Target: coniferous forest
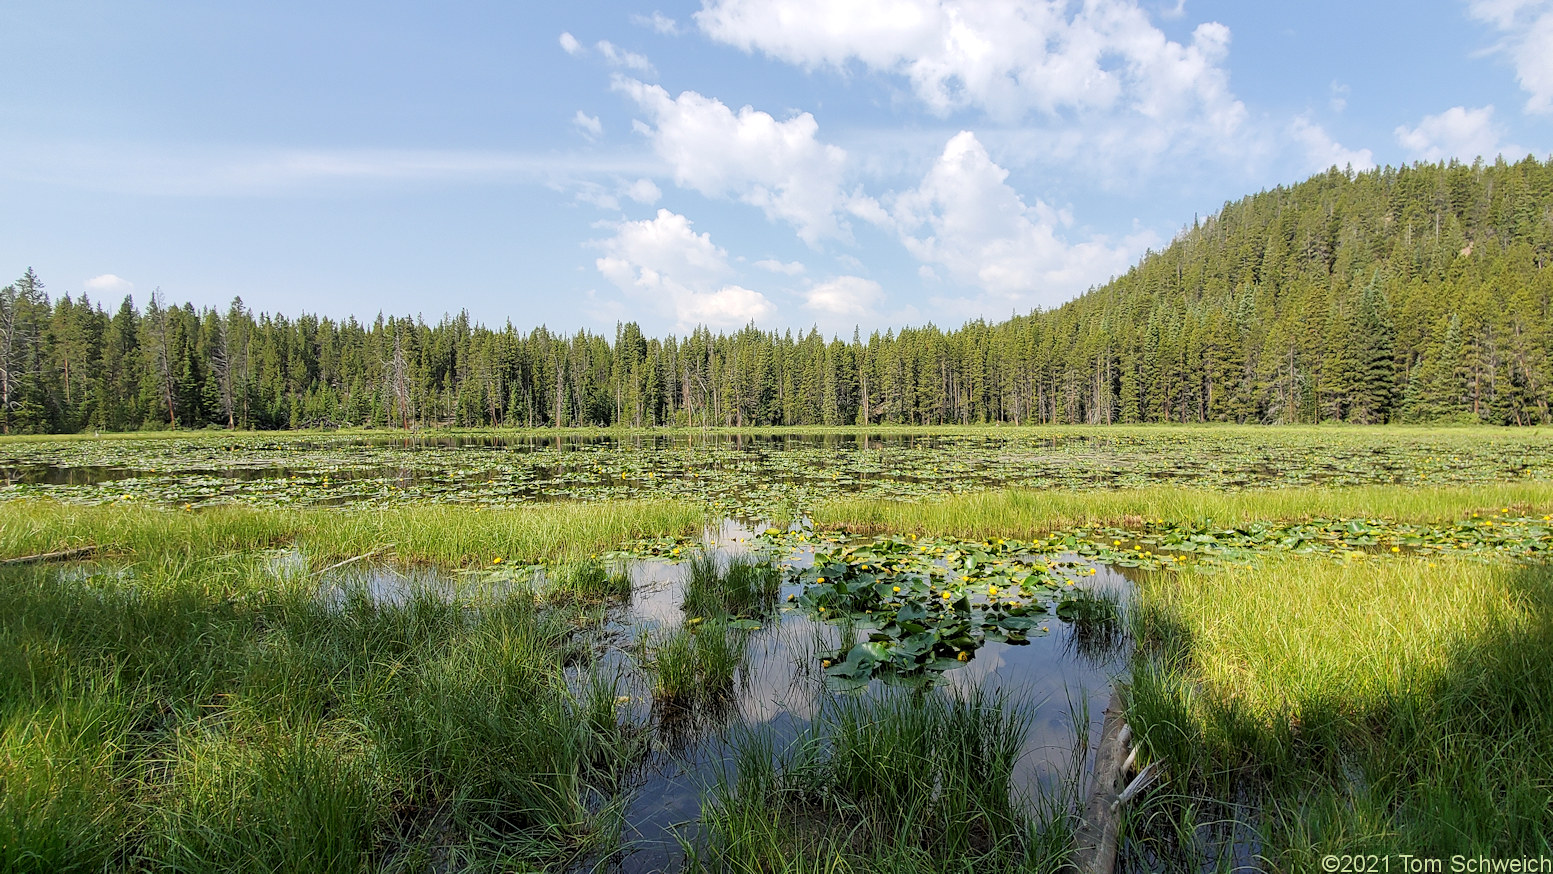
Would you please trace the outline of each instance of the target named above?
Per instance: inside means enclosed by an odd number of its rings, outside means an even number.
[[[436,322],[380,315],[371,322],[253,312],[239,299],[223,311],[169,303],[159,294],[106,307],[84,295],[52,297],[31,269],[0,293],[0,425],[6,434],[203,426],[274,429],[316,426],[693,426],[1193,422],[1474,422],[1515,425],[1553,423],[1553,160],[1427,164],[1354,173],[1336,170],[1231,203],[1112,281],[1063,306],[992,324],[977,320],[950,330],[931,325],[846,338],[756,329],[652,338],[628,322],[613,335],[473,324],[464,313]]]

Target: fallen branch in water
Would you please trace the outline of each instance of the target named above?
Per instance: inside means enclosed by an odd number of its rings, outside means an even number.
[[[16,565],[56,560],[61,560],[94,553],[99,549],[94,545],[68,549],[52,552],[11,558],[0,560],[0,565]]]
[[[371,551],[333,564],[311,574],[311,576],[321,576],[331,571],[359,561],[373,557],[385,551],[389,547],[385,546],[380,546]]]

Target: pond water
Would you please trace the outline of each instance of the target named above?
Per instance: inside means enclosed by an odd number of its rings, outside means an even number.
[[[820,666],[821,654],[841,647],[843,631],[800,608],[784,606],[758,629],[747,632],[745,657],[732,693],[674,708],[654,701],[650,678],[638,662],[642,642],[683,626],[687,565],[656,559],[630,561],[631,597],[609,607],[603,622],[591,632],[597,654],[595,670],[616,680],[624,719],[649,728],[650,747],[630,785],[624,810],[626,850],[606,863],[609,870],[630,874],[675,870],[684,856],[680,840],[695,841],[702,797],[731,766],[739,736],[753,730],[768,732],[778,749],[799,739],[830,695],[889,695],[897,688],[877,678],[857,692],[834,692]],[[987,641],[963,664],[942,673],[937,684],[952,690],[1003,690],[1032,716],[1016,777],[1016,784],[1030,794],[1056,789],[1089,771],[1112,681],[1124,666],[1127,642],[1118,635],[1101,635],[1051,615],[1045,632],[1032,633],[1026,645]],[[504,589],[425,568],[347,567],[322,577],[320,596],[341,602],[348,591],[364,592],[385,603],[402,603],[418,591],[456,600],[504,595]],[[729,520],[704,535],[703,546],[722,560],[750,555],[756,538],[750,527]],[[1099,565],[1084,587],[1126,598],[1133,586],[1122,570]],[[764,556],[796,572],[813,563],[814,546]],[[777,600],[780,605],[803,590],[796,574],[788,573]]]
[[[1180,482],[1203,488],[1251,488],[1378,483],[1441,484],[1553,478],[1553,433],[1518,433],[1487,439],[1469,434],[1165,429],[991,429],[925,434],[854,433],[751,435],[686,432],[610,435],[455,434],[227,435],[0,441],[0,498],[42,495],[86,504],[127,499],[167,505],[234,503],[262,506],[366,506],[429,501],[504,505],[563,499],[675,498],[707,502],[724,510],[768,514],[774,507],[843,493],[903,498],[1006,487],[1084,490]]]

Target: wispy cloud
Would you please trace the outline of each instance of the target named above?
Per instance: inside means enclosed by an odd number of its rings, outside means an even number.
[[[661,34],[671,36],[678,36],[681,31],[676,20],[665,15],[660,11],[654,11],[651,16],[647,16],[639,14],[634,14],[630,17],[635,24],[648,27]]]
[[[663,171],[663,165],[651,156],[624,151],[611,154],[569,154],[466,150],[364,149],[238,149],[199,146],[161,147],[137,145],[35,143],[0,149],[0,179],[40,182],[96,191],[161,196],[287,196],[329,192],[333,186],[382,187],[414,185],[511,184],[551,184],[568,179],[602,176],[651,176]]]

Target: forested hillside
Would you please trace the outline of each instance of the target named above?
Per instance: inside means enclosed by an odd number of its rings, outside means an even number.
[[[288,428],[310,425],[678,425],[1200,422],[1473,422],[1529,424],[1553,422],[1553,161],[1418,165],[1352,175],[1336,170],[1227,205],[1122,276],[1055,310],[946,330],[931,325],[847,339],[757,330],[648,338],[633,324],[620,325],[613,337],[512,326],[485,328],[460,315],[434,323],[379,315],[374,322],[253,313],[237,300],[224,312],[167,304],[154,293],[141,309],[129,298],[110,311],[84,296],[50,298],[31,270],[0,294],[0,425],[6,433],[180,427]]]

